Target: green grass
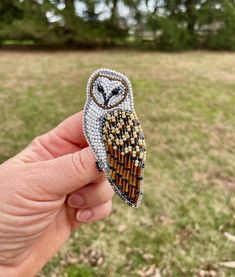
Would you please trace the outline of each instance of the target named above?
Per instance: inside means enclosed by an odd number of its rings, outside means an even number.
[[[224,231],[235,235],[235,69],[235,54],[227,53],[193,52],[174,54],[143,52],[117,52],[113,51],[87,52],[58,52],[52,53],[40,52],[34,53],[0,52],[0,91],[1,115],[0,160],[4,161],[28,144],[33,137],[47,131],[69,115],[82,109],[84,103],[86,82],[92,71],[100,67],[109,67],[126,73],[133,83],[136,109],[144,129],[147,143],[147,160],[144,198],[140,209],[136,210],[130,209],[117,198],[114,202],[114,211],[111,217],[104,221],[83,227],[75,233],[58,255],[38,276],[50,276],[87,277],[94,276],[103,277],[156,276],[154,272],[158,267],[161,276],[200,276],[199,271],[204,270],[208,276],[235,276],[235,270],[220,266],[220,262],[235,260],[235,243],[225,238]]]

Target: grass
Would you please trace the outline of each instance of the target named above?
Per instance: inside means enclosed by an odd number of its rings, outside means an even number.
[[[57,52],[53,53],[41,52],[0,52],[0,93],[1,115],[0,160],[4,161],[30,142],[33,137],[47,131],[69,115],[82,109],[85,98],[85,87],[87,79],[92,71],[100,67],[109,67],[125,73],[130,77],[134,88],[136,109],[145,131],[148,152],[145,179],[145,194],[141,208],[137,210],[132,210],[115,198],[113,215],[105,221],[85,226],[75,233],[54,260],[53,259],[38,276],[98,277],[153,276],[235,276],[235,269],[221,266],[221,262],[235,260],[235,243],[224,237],[224,231],[235,235],[235,69],[235,54],[229,53],[192,52],[173,54],[146,52],[124,52],[110,51],[88,52]]]

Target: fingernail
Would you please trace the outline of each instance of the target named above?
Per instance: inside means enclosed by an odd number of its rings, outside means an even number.
[[[93,213],[91,209],[85,209],[81,210],[77,213],[76,218],[78,221],[86,221],[90,218],[92,217]]]
[[[77,208],[82,206],[85,202],[85,201],[82,195],[78,194],[75,194],[71,196],[68,201],[69,206],[74,207],[72,208]]]

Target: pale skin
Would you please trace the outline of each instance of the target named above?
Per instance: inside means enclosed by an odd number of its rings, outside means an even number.
[[[74,229],[79,228],[81,224],[88,223],[105,218],[110,215],[111,211],[113,191],[103,173],[99,172],[95,166],[95,158],[85,139],[82,129],[82,111],[65,120],[54,129],[47,133],[34,139],[31,144],[18,154],[4,163],[0,167],[0,276],[17,277],[34,276],[50,260],[66,241]]]

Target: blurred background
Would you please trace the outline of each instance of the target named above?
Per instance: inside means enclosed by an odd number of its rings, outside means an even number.
[[[0,44],[27,44],[79,47],[127,46],[151,49],[172,50],[195,49],[201,48],[219,50],[235,50],[235,5],[233,0],[85,0],[81,1],[73,0],[2,0],[0,4]]]
[[[0,8],[0,162],[4,161],[25,147],[34,137],[46,132],[68,116],[83,109],[86,95],[86,82],[93,71],[101,67],[111,68],[125,73],[130,79],[134,88],[135,106],[146,136],[147,152],[143,203],[139,209],[133,210],[115,197],[112,216],[104,221],[84,226],[74,234],[56,257],[39,273],[38,277],[162,277],[235,277],[235,88],[235,42],[235,2],[228,0],[215,1],[209,0],[140,1],[128,0],[49,1],[37,0],[1,0]]]

